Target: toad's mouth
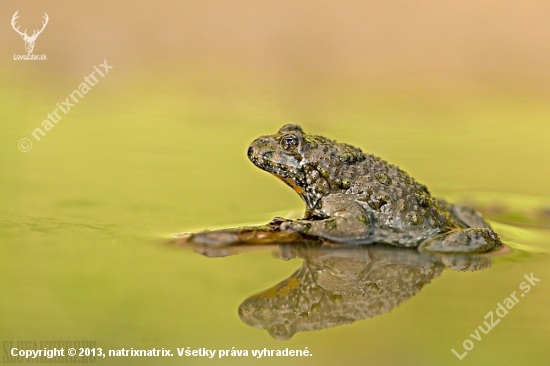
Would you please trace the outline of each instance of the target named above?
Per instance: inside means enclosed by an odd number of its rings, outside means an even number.
[[[290,175],[300,175],[299,171],[293,169],[289,169],[289,167],[283,163],[279,163],[271,159],[273,153],[269,152],[259,153],[250,148],[248,152],[248,157],[251,162],[256,166],[261,169],[275,175],[286,182],[286,179],[291,180],[290,178],[286,178],[285,176]]]
[[[261,169],[269,172],[273,172],[281,168],[276,164],[265,158],[272,156],[267,152],[261,153],[254,150],[252,146],[248,150],[247,155],[250,161],[256,166]]]

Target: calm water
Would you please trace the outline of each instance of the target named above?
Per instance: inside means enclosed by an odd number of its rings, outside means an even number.
[[[76,80],[41,77],[21,84],[19,75],[3,75],[0,91],[0,210],[1,266],[0,335],[2,340],[91,340],[104,349],[203,348],[210,350],[249,350],[250,357],[138,358],[111,358],[95,362],[107,364],[280,364],[280,357],[253,358],[250,350],[307,349],[313,357],[285,357],[284,363],[321,365],[390,364],[442,365],[460,362],[451,349],[462,355],[466,339],[474,345],[462,361],[471,364],[513,364],[546,365],[550,360],[550,273],[550,192],[548,129],[550,109],[545,98],[484,92],[447,94],[434,91],[391,90],[374,86],[368,89],[351,85],[308,85],[261,80],[245,75],[194,73],[143,78],[115,70],[95,87],[26,154],[16,148],[20,138],[34,139],[30,133],[77,85]],[[218,258],[206,257],[188,249],[165,244],[172,233],[265,222],[276,216],[298,217],[304,207],[298,197],[282,183],[254,167],[246,158],[246,146],[258,135],[272,133],[286,122],[302,123],[303,129],[356,145],[402,167],[434,193],[455,202],[471,202],[481,209],[512,252],[473,260],[436,258],[372,247],[345,251],[299,248],[260,248]],[[519,302],[479,341],[469,336],[515,291]],[[525,294],[519,287],[531,273],[540,280]],[[477,271],[465,272],[453,270],[459,268],[473,266]]]

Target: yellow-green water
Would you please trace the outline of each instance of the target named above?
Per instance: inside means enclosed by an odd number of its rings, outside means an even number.
[[[32,76],[5,72],[0,79],[0,239],[1,263],[0,338],[4,340],[92,340],[104,350],[126,348],[144,349],[185,347],[215,349],[310,349],[312,358],[178,358],[112,358],[95,362],[106,364],[310,364],[314,365],[399,364],[435,365],[459,363],[451,349],[463,350],[462,344],[496,305],[515,291],[528,273],[541,280],[462,361],[471,364],[548,364],[550,332],[549,225],[544,213],[550,206],[550,153],[549,136],[550,104],[545,96],[486,90],[442,92],[435,89],[343,83],[298,82],[262,79],[251,73],[190,68],[188,72],[143,74],[121,69],[115,66],[61,121],[38,142],[30,134],[79,84],[80,78],[42,73]],[[258,135],[272,133],[287,122],[300,123],[306,131],[354,144],[403,168],[437,195],[477,203],[505,241],[518,251],[495,259],[490,270],[468,273],[446,271],[414,297],[387,314],[335,328],[297,334],[288,342],[275,341],[266,331],[247,326],[238,317],[237,308],[246,298],[283,280],[301,265],[300,260],[280,261],[264,250],[223,258],[208,258],[184,249],[160,244],[172,233],[265,222],[278,215],[297,216],[304,207],[297,195],[277,180],[254,167],[246,158],[246,146]],[[23,153],[16,146],[22,137],[34,142],[31,151]]]

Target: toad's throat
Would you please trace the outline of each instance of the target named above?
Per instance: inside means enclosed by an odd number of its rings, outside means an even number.
[[[292,179],[283,177],[277,174],[272,174],[287,184],[291,187],[302,197],[306,195],[306,193],[304,189],[296,184]]]
[[[304,201],[308,210],[312,210],[316,205],[318,200],[314,197],[310,197],[307,193],[303,188],[296,184],[296,182],[289,178],[283,177],[277,174],[273,173],[271,173],[279,179],[284,182],[292,188],[296,192],[297,192]]]

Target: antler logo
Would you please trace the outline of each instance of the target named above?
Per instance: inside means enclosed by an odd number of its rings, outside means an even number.
[[[19,31],[19,27],[16,27],[16,20],[19,16],[18,15],[18,10],[13,16],[11,23],[14,30],[19,34],[20,34],[25,43],[25,47],[28,54],[32,53],[34,48],[36,39],[41,33],[47,25],[49,19],[47,14],[45,13],[44,17],[45,21],[42,25],[42,29],[38,30],[34,30],[33,34],[30,36],[27,35],[26,30],[23,32]]]

